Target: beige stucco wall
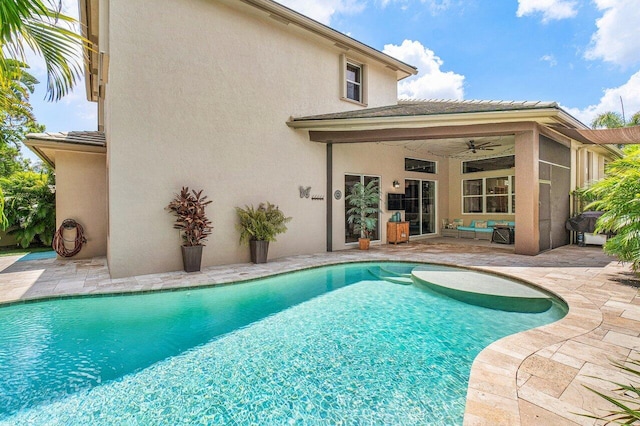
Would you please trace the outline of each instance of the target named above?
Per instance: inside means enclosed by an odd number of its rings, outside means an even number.
[[[345,244],[345,211],[349,208],[344,198],[345,182],[345,174],[379,176],[381,180],[381,188],[380,241],[372,244],[386,243],[386,225],[394,211],[388,211],[386,207],[387,193],[404,193],[404,179],[418,179],[436,181],[437,210],[436,219],[436,232],[438,232],[440,219],[446,216],[449,189],[448,180],[448,159],[431,155],[420,154],[405,149],[399,144],[389,143],[339,144],[333,144],[333,192],[339,190],[344,194],[340,200],[333,199],[332,212],[334,225],[332,234],[333,250],[352,248],[356,243]],[[437,174],[430,174],[404,171],[404,158],[410,158],[434,161],[437,163]],[[399,180],[400,188],[393,188],[393,180]],[[404,212],[400,212],[404,221]],[[412,239],[425,237],[412,237]]]
[[[106,175],[105,154],[94,154],[59,151],[56,154],[56,229],[66,219],[74,219],[82,225],[87,242],[82,249],[74,258],[79,259],[105,255],[107,251],[107,222]]]
[[[255,15],[255,10],[240,2],[228,2],[233,8],[216,1],[171,1],[150,9],[147,1],[134,0],[125,2],[111,2],[108,8],[110,69],[105,102],[105,128],[107,133],[110,225],[109,258],[110,273],[115,277],[181,269],[180,238],[172,226],[173,218],[163,209],[182,185],[203,190],[214,201],[207,210],[215,228],[203,255],[203,266],[248,261],[248,247],[239,246],[234,207],[268,200],[279,205],[286,214],[293,217],[288,231],[270,246],[270,258],[325,250],[325,203],[299,198],[299,186],[311,186],[313,194],[325,194],[325,145],[309,142],[306,132],[293,130],[285,126],[289,117],[354,109],[360,106],[340,100],[339,61],[342,51],[336,47],[267,17]],[[353,57],[368,64],[369,106],[392,104],[396,102],[396,75],[392,70],[361,58]]]

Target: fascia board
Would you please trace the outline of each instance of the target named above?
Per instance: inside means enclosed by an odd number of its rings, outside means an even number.
[[[106,147],[102,146],[88,145],[76,143],[68,143],[57,141],[57,142],[34,139],[25,139],[24,144],[31,149],[35,148],[44,149],[49,149],[59,151],[64,151],[84,153],[106,153],[107,151]]]

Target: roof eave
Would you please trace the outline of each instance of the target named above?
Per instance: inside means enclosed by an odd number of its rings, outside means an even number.
[[[546,123],[555,122],[559,112],[558,108],[546,108],[542,109],[536,109],[501,111],[450,113],[427,115],[380,117],[363,118],[300,120],[292,119],[287,122],[288,126],[295,129],[314,130],[320,131],[325,130],[351,130],[380,129],[392,127],[401,127],[405,128],[418,127],[443,126],[478,124],[493,122],[509,122],[536,121]]]
[[[61,141],[46,140],[37,136],[39,134],[29,134],[23,143],[44,162],[54,169],[55,167],[55,163],[54,159],[48,156],[45,151],[47,150],[83,153],[106,154],[107,151],[105,146],[100,146],[93,144],[72,143]]]

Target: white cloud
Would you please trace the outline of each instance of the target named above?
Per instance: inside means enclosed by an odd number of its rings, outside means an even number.
[[[278,0],[279,3],[320,22],[326,25],[330,25],[332,16],[337,13],[345,13],[345,14],[362,12],[366,5],[366,1],[356,0],[308,0],[304,1],[296,0]]]
[[[432,14],[435,15],[443,12],[447,10],[451,7],[451,0],[421,0],[421,2],[427,4]]]
[[[604,11],[603,16],[596,21],[597,31],[593,34],[590,47],[585,54],[586,59],[600,59],[623,66],[628,66],[640,62],[640,8],[637,0],[596,0],[595,3],[599,10]]]
[[[450,71],[444,72],[440,69],[444,62],[432,51],[424,46],[418,41],[404,40],[400,46],[390,44],[384,46],[384,52],[407,63],[417,66],[420,74],[404,79],[398,83],[398,98],[429,99],[464,99],[464,76]]]
[[[556,66],[557,65],[557,61],[554,56],[555,55],[551,55],[547,54],[548,55],[543,55],[540,59],[541,61],[548,62],[549,66],[552,67]]]
[[[521,17],[541,13],[543,22],[547,22],[553,20],[560,20],[575,17],[577,13],[577,2],[574,0],[518,0],[519,5],[516,14],[517,17]]]
[[[640,91],[640,70],[630,77],[630,79],[624,84],[615,88],[606,89],[598,104],[589,106],[583,109],[564,107],[569,113],[584,123],[590,125],[591,121],[599,114],[611,111],[621,113],[621,104],[620,99],[622,96],[626,118],[628,119],[635,113],[640,111],[640,99],[637,95]]]

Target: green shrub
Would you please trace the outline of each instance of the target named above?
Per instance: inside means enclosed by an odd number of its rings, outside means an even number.
[[[35,242],[40,242],[46,245],[51,245],[53,236],[55,232],[55,195],[52,191],[53,179],[53,174],[30,172],[16,172],[9,177],[0,179],[0,187],[4,193],[4,211],[8,224],[8,233],[15,236],[18,243],[24,248]]]
[[[236,227],[240,232],[240,242],[246,244],[253,240],[274,242],[276,240],[275,236],[287,230],[286,223],[293,219],[290,217],[286,217],[282,211],[276,206],[268,202],[259,204],[258,208],[254,208],[253,205],[244,208],[235,207],[240,221]]]

